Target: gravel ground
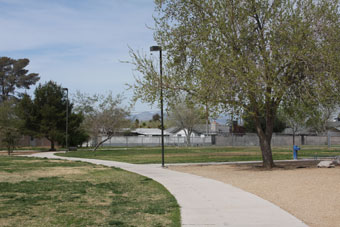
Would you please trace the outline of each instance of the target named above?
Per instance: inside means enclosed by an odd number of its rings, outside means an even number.
[[[315,168],[316,164],[312,162],[307,164],[301,164],[297,163],[289,164],[280,164],[281,166],[272,170],[265,170],[255,165],[226,165],[204,166],[171,166],[170,169],[194,174],[218,180],[232,185],[257,195],[275,204],[289,212],[310,226],[325,227],[329,227],[340,226],[340,167],[325,169]]]

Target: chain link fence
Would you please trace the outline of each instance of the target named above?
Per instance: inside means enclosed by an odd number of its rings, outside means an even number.
[[[256,133],[239,134],[235,134],[229,133],[230,134],[220,135],[216,136],[216,145],[219,146],[259,146],[259,139]],[[307,145],[322,146],[326,145],[331,146],[340,146],[340,133],[330,132],[328,134],[322,135],[295,135],[295,145],[301,146],[302,145]],[[293,136],[291,135],[277,134],[273,134],[271,142],[272,146],[293,146]]]
[[[120,137],[113,137],[109,140],[104,143],[103,146],[122,146],[126,147],[143,146],[161,146],[161,137],[159,136],[122,136]],[[186,146],[187,144],[186,137],[169,136],[165,136],[164,138],[164,142],[165,146]],[[191,137],[190,140],[190,145],[193,146],[208,146],[212,144],[212,140],[210,135],[205,137]]]

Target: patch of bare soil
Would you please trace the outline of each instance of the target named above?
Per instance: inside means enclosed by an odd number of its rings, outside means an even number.
[[[42,168],[38,170],[27,171],[21,172],[9,172],[11,173],[5,172],[0,172],[0,182],[8,182],[12,183],[16,182],[25,181],[35,180],[42,177],[50,177],[67,176],[75,174],[85,174],[89,172],[89,167],[51,167],[47,168]]]
[[[279,206],[303,221],[309,226],[328,227],[339,226],[340,220],[340,167],[325,169],[316,168],[317,162],[293,162],[289,163],[280,163],[277,167],[272,170],[265,170],[257,165],[241,164],[243,165],[226,165],[204,166],[172,166],[171,169],[194,174],[218,180],[232,185],[259,196]]]
[[[256,152],[226,152],[224,153],[218,152],[214,153],[205,153],[207,154],[201,153],[187,153],[177,154],[179,153],[173,154],[168,154],[168,156],[175,157],[189,157],[187,156],[193,157],[205,155],[208,156],[243,156],[256,155]]]

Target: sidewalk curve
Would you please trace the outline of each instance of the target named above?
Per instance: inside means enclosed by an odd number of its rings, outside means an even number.
[[[92,159],[74,158],[55,156],[53,152],[46,152],[29,155],[29,156],[77,161],[81,161],[113,167],[119,168],[151,178],[165,186],[175,197],[181,209],[182,226],[245,226],[278,227],[282,226],[297,227],[308,226],[295,217],[277,206],[257,196],[227,184],[214,180],[190,174],[174,171],[155,165],[140,165],[111,161]]]

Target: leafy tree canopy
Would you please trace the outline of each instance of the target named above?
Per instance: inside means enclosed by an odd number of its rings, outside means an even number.
[[[51,143],[51,150],[55,150],[55,142],[64,143],[66,130],[66,105],[68,104],[68,112],[70,126],[69,129],[70,138],[79,131],[79,128],[83,118],[79,115],[72,113],[73,104],[67,101],[66,95],[62,87],[53,81],[52,80],[44,84],[39,84],[34,93],[34,99],[32,100],[28,95],[24,95],[20,103],[22,117],[25,121],[25,127],[26,131],[33,135],[47,138]]]
[[[28,89],[32,85],[33,85],[40,79],[37,73],[28,73],[28,70],[24,68],[29,64],[29,59],[19,59],[17,60],[6,57],[1,57],[0,60],[0,102],[7,100],[10,96],[11,97],[22,94],[15,90],[20,88]]]
[[[228,109],[239,110],[250,113],[254,119],[261,146],[264,167],[270,168],[274,166],[271,149],[271,140],[273,131],[275,116],[280,105],[294,101],[303,101],[315,106],[319,103],[327,103],[331,99],[339,101],[340,69],[340,13],[338,0],[270,0],[242,0],[238,1],[228,0],[156,0],[155,31],[154,35],[157,42],[166,52],[164,79],[165,98],[169,99],[178,93],[184,91],[192,95],[198,103],[208,102],[213,106]],[[153,102],[159,98],[159,78],[153,65],[153,60],[138,52],[131,51],[132,62],[143,77],[136,77],[136,83],[131,86],[134,90],[136,99],[149,102]],[[265,117],[265,128],[261,124],[261,117]]]

